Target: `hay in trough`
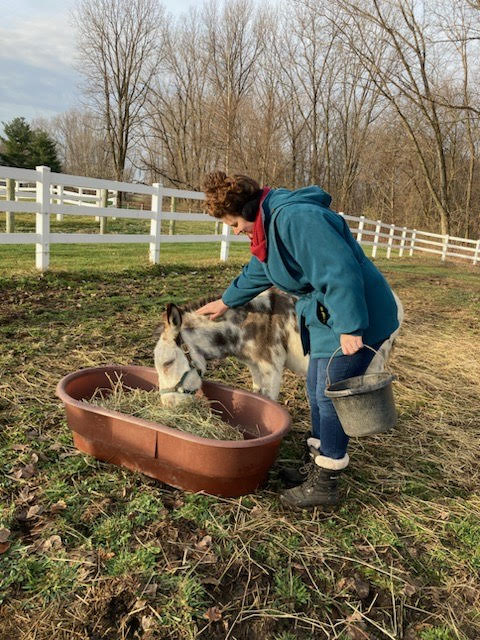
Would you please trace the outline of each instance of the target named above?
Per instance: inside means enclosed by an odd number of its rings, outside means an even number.
[[[162,405],[162,395],[155,390],[150,391],[129,387],[123,383],[120,375],[116,380],[110,380],[112,388],[98,388],[88,402],[95,405],[154,422],[201,437],[219,440],[243,440],[242,432],[222,419],[218,411],[212,409],[207,399],[201,396],[192,396],[185,399],[179,407],[166,407]]]

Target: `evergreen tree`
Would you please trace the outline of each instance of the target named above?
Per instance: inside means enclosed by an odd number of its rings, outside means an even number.
[[[34,168],[38,165],[42,165],[49,166],[53,172],[61,172],[61,165],[59,160],[55,141],[44,131],[39,129],[33,130],[23,117],[16,117],[11,122],[3,123],[4,127],[5,137],[0,137],[1,146],[0,159],[0,164],[22,168]]]
[[[30,125],[26,122],[24,118],[17,117],[8,123],[3,123],[4,127],[5,137],[0,137],[0,140],[2,144],[1,163],[5,165],[23,168],[31,168],[31,148],[33,135]]]
[[[51,170],[55,172],[61,172],[61,165],[58,156],[56,143],[45,131],[39,130],[33,131],[31,148],[32,158],[32,166],[44,165],[50,167]]]

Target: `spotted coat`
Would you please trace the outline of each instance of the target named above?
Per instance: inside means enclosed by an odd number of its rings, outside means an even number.
[[[159,387],[163,392],[164,403],[173,405],[184,399],[183,392],[193,392],[201,386],[201,378],[205,373],[208,361],[234,356],[247,365],[251,373],[253,390],[274,399],[278,397],[285,367],[300,376],[307,376],[308,358],[303,353],[295,311],[295,297],[272,287],[241,307],[230,309],[221,317],[215,321],[194,312],[210,300],[204,299],[181,309],[174,305],[170,305],[154,351],[154,359],[159,378]],[[387,359],[397,331],[382,347],[382,357],[375,356],[368,371],[383,370],[383,358]],[[403,316],[401,304],[397,297],[400,323]]]

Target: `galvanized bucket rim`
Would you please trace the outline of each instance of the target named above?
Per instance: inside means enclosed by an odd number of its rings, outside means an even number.
[[[376,391],[386,387],[398,378],[396,375],[385,372],[379,372],[377,373],[365,374],[361,376],[354,376],[334,383],[326,387],[324,392],[327,397],[334,398],[344,397],[363,394]],[[367,378],[368,377],[373,377],[377,379],[383,378],[377,382],[372,384],[354,388],[349,388],[337,390],[335,388],[336,385],[344,385],[354,380]]]

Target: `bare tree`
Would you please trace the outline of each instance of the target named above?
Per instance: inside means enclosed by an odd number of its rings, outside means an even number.
[[[54,117],[49,121],[48,130],[57,143],[62,160],[62,166],[64,171],[71,174],[110,179],[115,178],[115,172],[105,130],[97,116],[87,111],[82,111],[78,109],[72,109],[64,113]]]
[[[73,15],[78,32],[79,71],[85,77],[85,88],[91,107],[104,123],[113,162],[115,179],[123,180],[127,156],[142,119],[148,87],[156,71],[160,54],[160,29],[163,11],[157,0],[79,0]]]
[[[435,101],[440,72],[445,62],[438,56],[439,50],[433,46],[430,35],[433,30],[428,18],[427,0],[420,2],[413,0],[391,0],[387,2],[380,0],[337,0],[344,13],[343,20],[332,14],[332,20],[341,30],[347,44],[353,50],[364,65],[375,85],[397,114],[411,142],[422,171],[424,179],[436,208],[442,234],[449,234],[452,209],[449,187],[447,155],[445,145],[445,115]],[[376,53],[374,43],[382,38],[388,45],[379,57]],[[429,143],[425,144],[422,138],[428,130]]]
[[[457,103],[459,95],[464,108],[457,116],[457,123],[463,134],[464,144],[455,158],[455,166],[464,170],[458,178],[462,186],[461,193],[457,195],[463,200],[464,222],[461,233],[468,237],[471,231],[472,207],[478,158],[478,147],[480,140],[480,124],[479,120],[480,112],[477,112],[474,105],[478,102],[478,71],[471,69],[471,61],[477,59],[479,52],[479,36],[477,26],[480,6],[478,2],[470,2],[466,5],[462,2],[454,2],[450,8],[439,15],[440,22],[444,25],[445,34],[455,50],[461,64],[457,66],[461,74],[458,83],[450,82],[450,95],[441,96],[450,105]]]
[[[297,113],[301,117],[304,133],[308,132],[309,171],[306,180],[317,184],[321,183],[330,190],[332,173],[332,162],[330,151],[332,93],[338,68],[334,63],[332,53],[337,36],[337,28],[332,24],[325,20],[324,3],[295,2],[291,11],[285,4],[283,31],[290,33],[288,38],[278,40],[276,47],[285,98],[290,97],[292,107],[296,113],[289,112],[287,126],[298,142]]]
[[[211,141],[212,131],[215,127],[215,117],[208,77],[208,61],[205,56],[205,37],[198,11],[193,8],[188,14],[182,17],[175,23],[169,20],[165,24],[163,39],[163,56],[158,75],[149,87],[147,108],[148,118],[145,123],[143,140],[143,166],[147,168],[151,176],[162,179],[172,184],[188,188],[199,188],[208,166],[216,157]]]
[[[216,107],[219,124],[217,144],[223,148],[225,169],[227,173],[234,169],[232,158],[234,143],[238,141],[237,127],[240,108],[250,90],[255,79],[256,65],[264,43],[263,30],[264,21],[261,14],[256,11],[251,0],[226,0],[220,9],[217,0],[211,0],[203,6],[202,16],[206,32],[206,43],[211,85],[218,99]]]

